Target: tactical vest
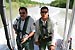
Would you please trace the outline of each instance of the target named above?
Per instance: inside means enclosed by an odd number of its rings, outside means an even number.
[[[30,16],[26,16],[28,17],[26,18],[24,23],[23,28],[24,29],[20,30],[21,19],[20,17],[17,21],[18,23],[17,27],[18,27],[16,31],[17,31],[17,36],[19,39],[21,35],[23,38],[23,35],[28,34],[26,32],[27,26],[29,19]],[[21,33],[20,34],[20,32],[21,32]]]
[[[53,28],[52,23],[48,17],[48,19],[45,26],[43,26],[43,21],[42,23],[41,19],[40,17],[39,22],[40,34],[39,38],[42,39],[46,36],[46,38],[49,38],[50,36],[53,32]],[[46,28],[45,29],[45,33],[43,29]],[[44,27],[45,28],[43,28],[43,27]]]

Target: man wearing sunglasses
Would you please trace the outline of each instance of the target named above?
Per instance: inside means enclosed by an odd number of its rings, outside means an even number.
[[[34,20],[29,16],[28,15],[27,8],[25,7],[21,7],[20,6],[19,11],[20,16],[17,18],[16,19],[14,22],[13,27],[17,35],[16,39],[18,50],[23,50],[21,49],[30,50],[34,50],[33,37],[35,31],[35,27],[33,23],[34,23]]]
[[[52,22],[49,16],[49,9],[45,6],[43,7],[42,7],[40,11],[41,17],[39,20],[37,20],[35,24],[36,26],[35,25],[36,32],[34,38],[35,36],[35,45],[36,43],[39,47],[39,50],[46,50],[46,45],[48,49],[49,50],[51,49],[49,49],[52,42],[53,35],[54,31],[53,27],[54,27]]]

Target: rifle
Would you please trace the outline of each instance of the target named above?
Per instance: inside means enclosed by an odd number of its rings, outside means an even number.
[[[16,39],[17,43],[18,48],[19,46],[18,50],[22,50],[22,46],[21,41],[22,43],[21,39],[22,41],[22,34],[19,29],[17,32],[17,41]]]

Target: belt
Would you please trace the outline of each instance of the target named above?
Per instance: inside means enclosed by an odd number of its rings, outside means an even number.
[[[51,37],[41,39],[41,40],[52,41],[52,36],[49,36]]]

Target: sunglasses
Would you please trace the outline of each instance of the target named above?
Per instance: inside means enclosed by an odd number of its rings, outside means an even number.
[[[18,14],[25,14],[25,12],[21,12]]]
[[[48,11],[41,11],[41,13],[48,13]]]

